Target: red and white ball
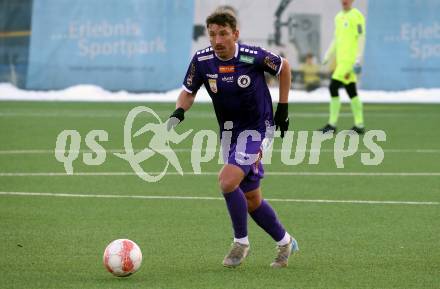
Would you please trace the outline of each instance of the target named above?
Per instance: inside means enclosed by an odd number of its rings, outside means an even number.
[[[104,265],[108,271],[114,275],[119,277],[123,277],[128,276],[136,272],[139,268],[141,264],[142,260],[142,253],[138,245],[134,242],[130,240],[126,239],[118,239],[111,242],[106,248],[104,252],[103,259]]]

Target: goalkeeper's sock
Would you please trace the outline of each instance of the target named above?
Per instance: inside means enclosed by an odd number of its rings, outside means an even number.
[[[256,209],[249,213],[253,219],[257,224],[259,226],[264,230],[277,242],[282,241],[284,236],[287,234],[285,230],[279,221],[273,208],[264,200],[262,200],[261,205]],[[290,242],[290,237],[289,240]]]
[[[356,96],[351,99],[351,107],[354,119],[354,123],[356,127],[362,128],[364,127],[363,112],[363,106],[358,96]]]
[[[339,114],[341,106],[340,98],[337,96],[333,96],[331,97],[330,106],[330,111],[329,124],[335,128],[339,117]]]
[[[227,193],[223,193],[232,223],[234,232],[234,237],[237,239],[241,239],[247,237],[248,234],[247,229],[247,203],[246,198],[242,190],[238,186],[238,188],[231,192]]]

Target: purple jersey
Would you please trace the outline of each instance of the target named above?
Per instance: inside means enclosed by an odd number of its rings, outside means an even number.
[[[261,133],[263,138],[267,126],[273,126],[272,99],[266,82],[264,72],[277,76],[281,70],[282,62],[281,57],[261,48],[237,43],[234,58],[226,61],[220,60],[215,54],[212,47],[197,51],[190,64],[182,86],[187,92],[195,94],[203,83],[204,84],[212,100],[221,132],[224,128],[223,124],[227,121],[233,121],[233,141],[237,138],[240,132],[247,130],[256,130]]]

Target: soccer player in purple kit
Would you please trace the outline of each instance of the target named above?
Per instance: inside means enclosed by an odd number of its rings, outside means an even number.
[[[270,265],[275,268],[287,267],[290,254],[298,250],[297,241],[288,233],[278,219],[274,210],[262,197],[259,180],[263,178],[264,172],[261,162],[263,139],[273,131],[273,125],[281,130],[281,138],[288,129],[288,96],[291,84],[290,67],[286,59],[261,48],[238,43],[239,34],[236,18],[230,13],[223,11],[216,11],[205,19],[211,46],[196,52],[190,64],[183,82],[183,89],[179,95],[174,113],[169,118],[175,120],[175,124],[184,120],[184,114],[193,104],[197,92],[203,83],[211,97],[222,137],[222,147],[225,148],[224,141],[229,132],[230,144],[227,149],[225,163],[218,176],[219,186],[223,194],[232,223],[234,238],[230,251],[223,260],[223,265],[227,267],[235,267],[241,264],[248,254],[250,246],[247,229],[247,214],[277,242],[278,253]],[[279,76],[279,101],[275,115],[273,117],[272,100],[263,72]]]

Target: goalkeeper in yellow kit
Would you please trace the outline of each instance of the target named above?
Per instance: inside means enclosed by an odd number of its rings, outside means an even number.
[[[320,130],[325,133],[330,132],[335,133],[341,105],[339,94],[339,88],[344,86],[350,99],[352,111],[354,118],[354,125],[351,130],[362,135],[365,131],[363,117],[363,108],[356,89],[357,76],[361,71],[361,63],[365,41],[365,19],[361,12],[356,8],[352,8],[353,0],[341,0],[343,10],[336,15],[335,20],[335,31],[334,38],[324,58],[323,64],[326,65],[336,56],[336,67],[333,73],[329,87],[331,96],[329,121],[327,125]]]

